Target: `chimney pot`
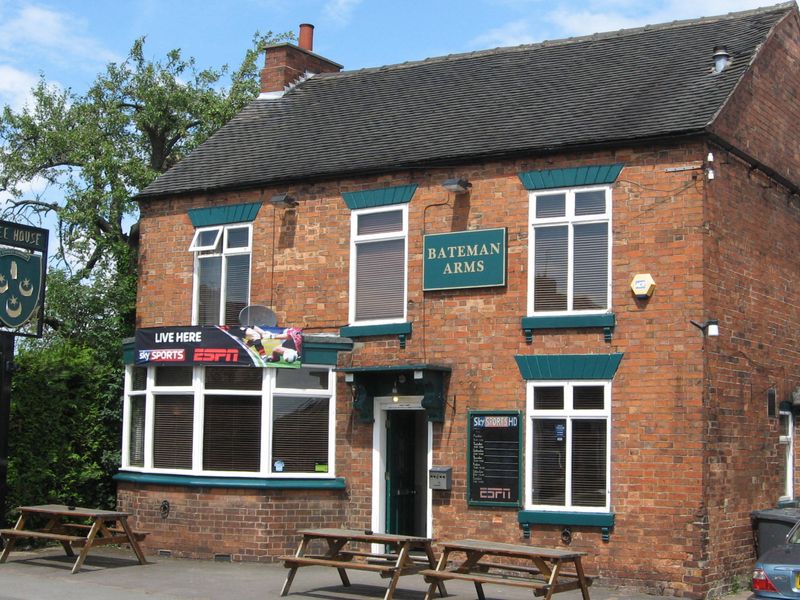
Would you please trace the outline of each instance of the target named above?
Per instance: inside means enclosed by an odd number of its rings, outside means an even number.
[[[310,52],[313,51],[313,33],[314,27],[312,24],[304,23],[300,24],[298,46],[302,49],[306,50]]]

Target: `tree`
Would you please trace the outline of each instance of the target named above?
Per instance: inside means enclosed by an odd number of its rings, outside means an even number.
[[[211,135],[257,95],[259,87],[258,55],[265,45],[293,37],[289,34],[269,34],[257,34],[238,69],[197,69],[194,59],[184,59],[178,49],[168,53],[162,62],[145,59],[143,37],[135,42],[125,62],[109,64],[84,95],[51,87],[43,77],[32,91],[32,103],[17,112],[5,106],[0,117],[0,190],[10,197],[0,217],[39,226],[56,222],[55,252],[48,275],[44,340],[26,340],[16,358],[20,368],[13,379],[9,480],[11,504],[48,501],[105,506],[114,501],[111,475],[119,463],[120,398],[122,393],[122,339],[133,334],[136,280],[137,207],[133,196]],[[38,179],[48,182],[47,192],[31,196],[23,194],[25,183]],[[224,75],[229,75],[227,86],[220,85]]]
[[[239,68],[198,69],[193,58],[183,59],[180,50],[170,51],[162,62],[144,58],[144,38],[137,39],[123,63],[110,63],[84,96],[52,87],[43,77],[32,91],[32,104],[17,112],[6,106],[0,119],[0,191],[12,196],[2,214],[5,219],[25,220],[39,226],[50,215],[57,220],[57,258],[78,282],[89,276],[99,264],[122,275],[130,274],[135,257],[137,207],[131,197],[211,135],[257,95],[259,88],[258,54],[267,45],[293,37],[288,33],[276,35],[271,32],[256,35]],[[37,179],[48,181],[48,192],[33,196],[23,194],[23,184]],[[227,86],[221,86],[223,76],[230,74]]]

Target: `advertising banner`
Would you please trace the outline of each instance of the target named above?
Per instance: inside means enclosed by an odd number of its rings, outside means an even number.
[[[262,327],[258,326],[243,327],[212,326],[175,326],[137,329],[135,335],[135,365],[183,366],[202,365],[289,368],[300,368],[302,358],[302,330],[298,328]]]

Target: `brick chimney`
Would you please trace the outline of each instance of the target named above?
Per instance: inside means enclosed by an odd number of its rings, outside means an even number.
[[[285,87],[297,81],[307,72],[316,74],[326,72],[338,72],[342,69],[341,65],[313,53],[313,34],[314,26],[310,24],[300,24],[298,45],[286,43],[268,47],[266,51],[265,65],[261,72],[261,93],[282,93]]]

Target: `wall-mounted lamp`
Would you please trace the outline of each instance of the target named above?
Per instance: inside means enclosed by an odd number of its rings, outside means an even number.
[[[466,192],[472,185],[470,182],[464,179],[447,179],[442,183],[442,187],[448,191],[452,192],[457,194]]]
[[[296,207],[299,203],[292,197],[287,194],[278,194],[270,197],[270,204],[276,207],[289,208]]]
[[[700,329],[706,336],[711,337],[715,337],[719,336],[719,325],[717,319],[709,319],[703,323],[699,323],[693,320],[690,320],[690,323]]]
[[[398,392],[397,383],[396,381],[393,385],[392,392],[392,402],[395,403],[399,402],[399,397]]]

